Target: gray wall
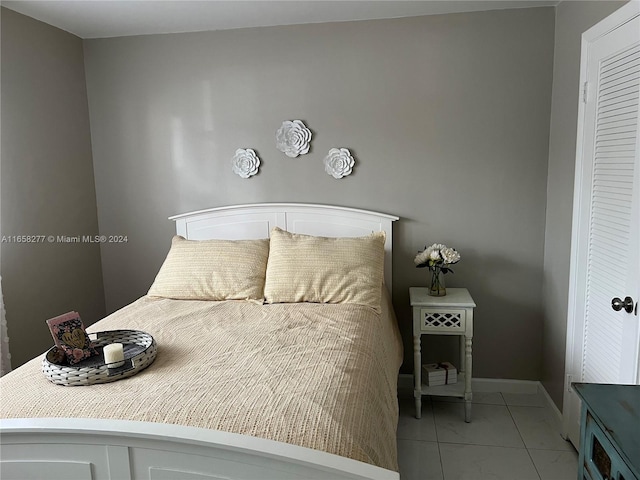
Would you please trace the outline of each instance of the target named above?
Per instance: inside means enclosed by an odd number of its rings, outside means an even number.
[[[84,44],[100,234],[128,234],[129,244],[101,246],[107,310],[112,311],[146,293],[167,251],[175,228],[166,216],[203,208],[240,203],[285,201],[329,203],[399,214],[395,237],[393,297],[405,341],[406,370],[411,371],[409,285],[426,285],[426,272],[413,267],[413,256],[428,243],[442,242],[459,248],[463,260],[447,278],[448,286],[467,286],[477,301],[473,372],[480,377],[540,379],[541,369],[542,278],[548,147],[554,40],[554,8],[538,8],[385,20],[89,40]],[[286,119],[302,119],[315,132],[311,153],[294,160],[274,149],[275,130]],[[337,181],[324,173],[322,159],[331,147],[348,147],[358,160],[353,176]],[[245,181],[231,172],[230,161],[236,148],[254,148],[264,161],[259,175]],[[430,339],[425,360],[456,358],[449,338],[439,344]]]
[[[582,33],[627,2],[589,1],[564,1],[557,6],[556,15],[555,52],[547,192],[547,204],[543,288],[544,309],[543,338],[543,368],[541,381],[557,405],[561,408],[563,395],[567,308],[568,298],[573,192],[576,146],[581,38]]]
[[[97,235],[98,228],[84,69],[82,39],[7,9],[1,8],[1,122],[2,126],[1,167],[1,235]],[[103,317],[105,309],[99,245],[50,243],[35,244],[3,243],[1,273],[13,367],[17,366],[52,346],[52,338],[45,323],[46,319],[70,310],[77,310],[87,325]]]

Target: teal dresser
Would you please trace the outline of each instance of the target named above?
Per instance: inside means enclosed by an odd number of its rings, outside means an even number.
[[[640,480],[640,385],[620,385],[576,383],[572,385],[582,400],[581,441],[579,456],[578,480]]]

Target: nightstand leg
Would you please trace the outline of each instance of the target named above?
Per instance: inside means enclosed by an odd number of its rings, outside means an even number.
[[[466,360],[465,351],[465,336],[460,336],[459,339],[459,356],[460,354],[459,373],[462,373],[461,374],[465,373],[466,368],[465,364]]]
[[[421,418],[421,401],[422,397],[421,384],[421,337],[422,336],[418,335],[414,337],[414,394],[416,413],[416,418],[419,419]]]
[[[472,392],[471,386],[472,372],[472,337],[465,337],[465,385],[465,391],[464,395],[465,399],[465,422],[469,423],[471,420]]]

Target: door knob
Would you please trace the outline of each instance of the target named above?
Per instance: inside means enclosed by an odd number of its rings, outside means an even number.
[[[613,298],[611,304],[613,310],[618,311],[623,309],[628,313],[632,313],[634,308],[634,303],[631,297],[628,296],[623,300],[617,297]]]

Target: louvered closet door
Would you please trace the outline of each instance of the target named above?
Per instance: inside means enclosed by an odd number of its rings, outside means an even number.
[[[592,173],[592,187],[587,266],[585,315],[582,380],[595,383],[636,383],[637,345],[625,346],[625,341],[637,340],[637,318],[611,309],[612,298],[638,297],[633,293],[637,264],[638,247],[637,240],[638,213],[634,208],[634,183],[637,164],[639,96],[640,90],[640,42],[620,50],[615,49],[614,39],[610,39],[594,52],[603,55],[594,74],[595,78],[589,80],[588,86],[597,85],[593,103],[595,112]],[[607,52],[612,45],[615,52]]]
[[[613,310],[612,299],[631,297],[635,309],[640,289],[640,243],[639,239],[640,209],[639,113],[640,101],[640,21],[638,4],[626,9],[632,16],[615,28],[603,28],[597,36],[590,30],[583,36],[582,80],[584,88],[579,122],[574,211],[570,297],[567,337],[567,386],[563,411],[565,418],[565,432],[577,446],[580,404],[570,387],[570,382],[638,384],[640,330],[637,310]],[[589,34],[593,35],[591,44],[586,39]]]

